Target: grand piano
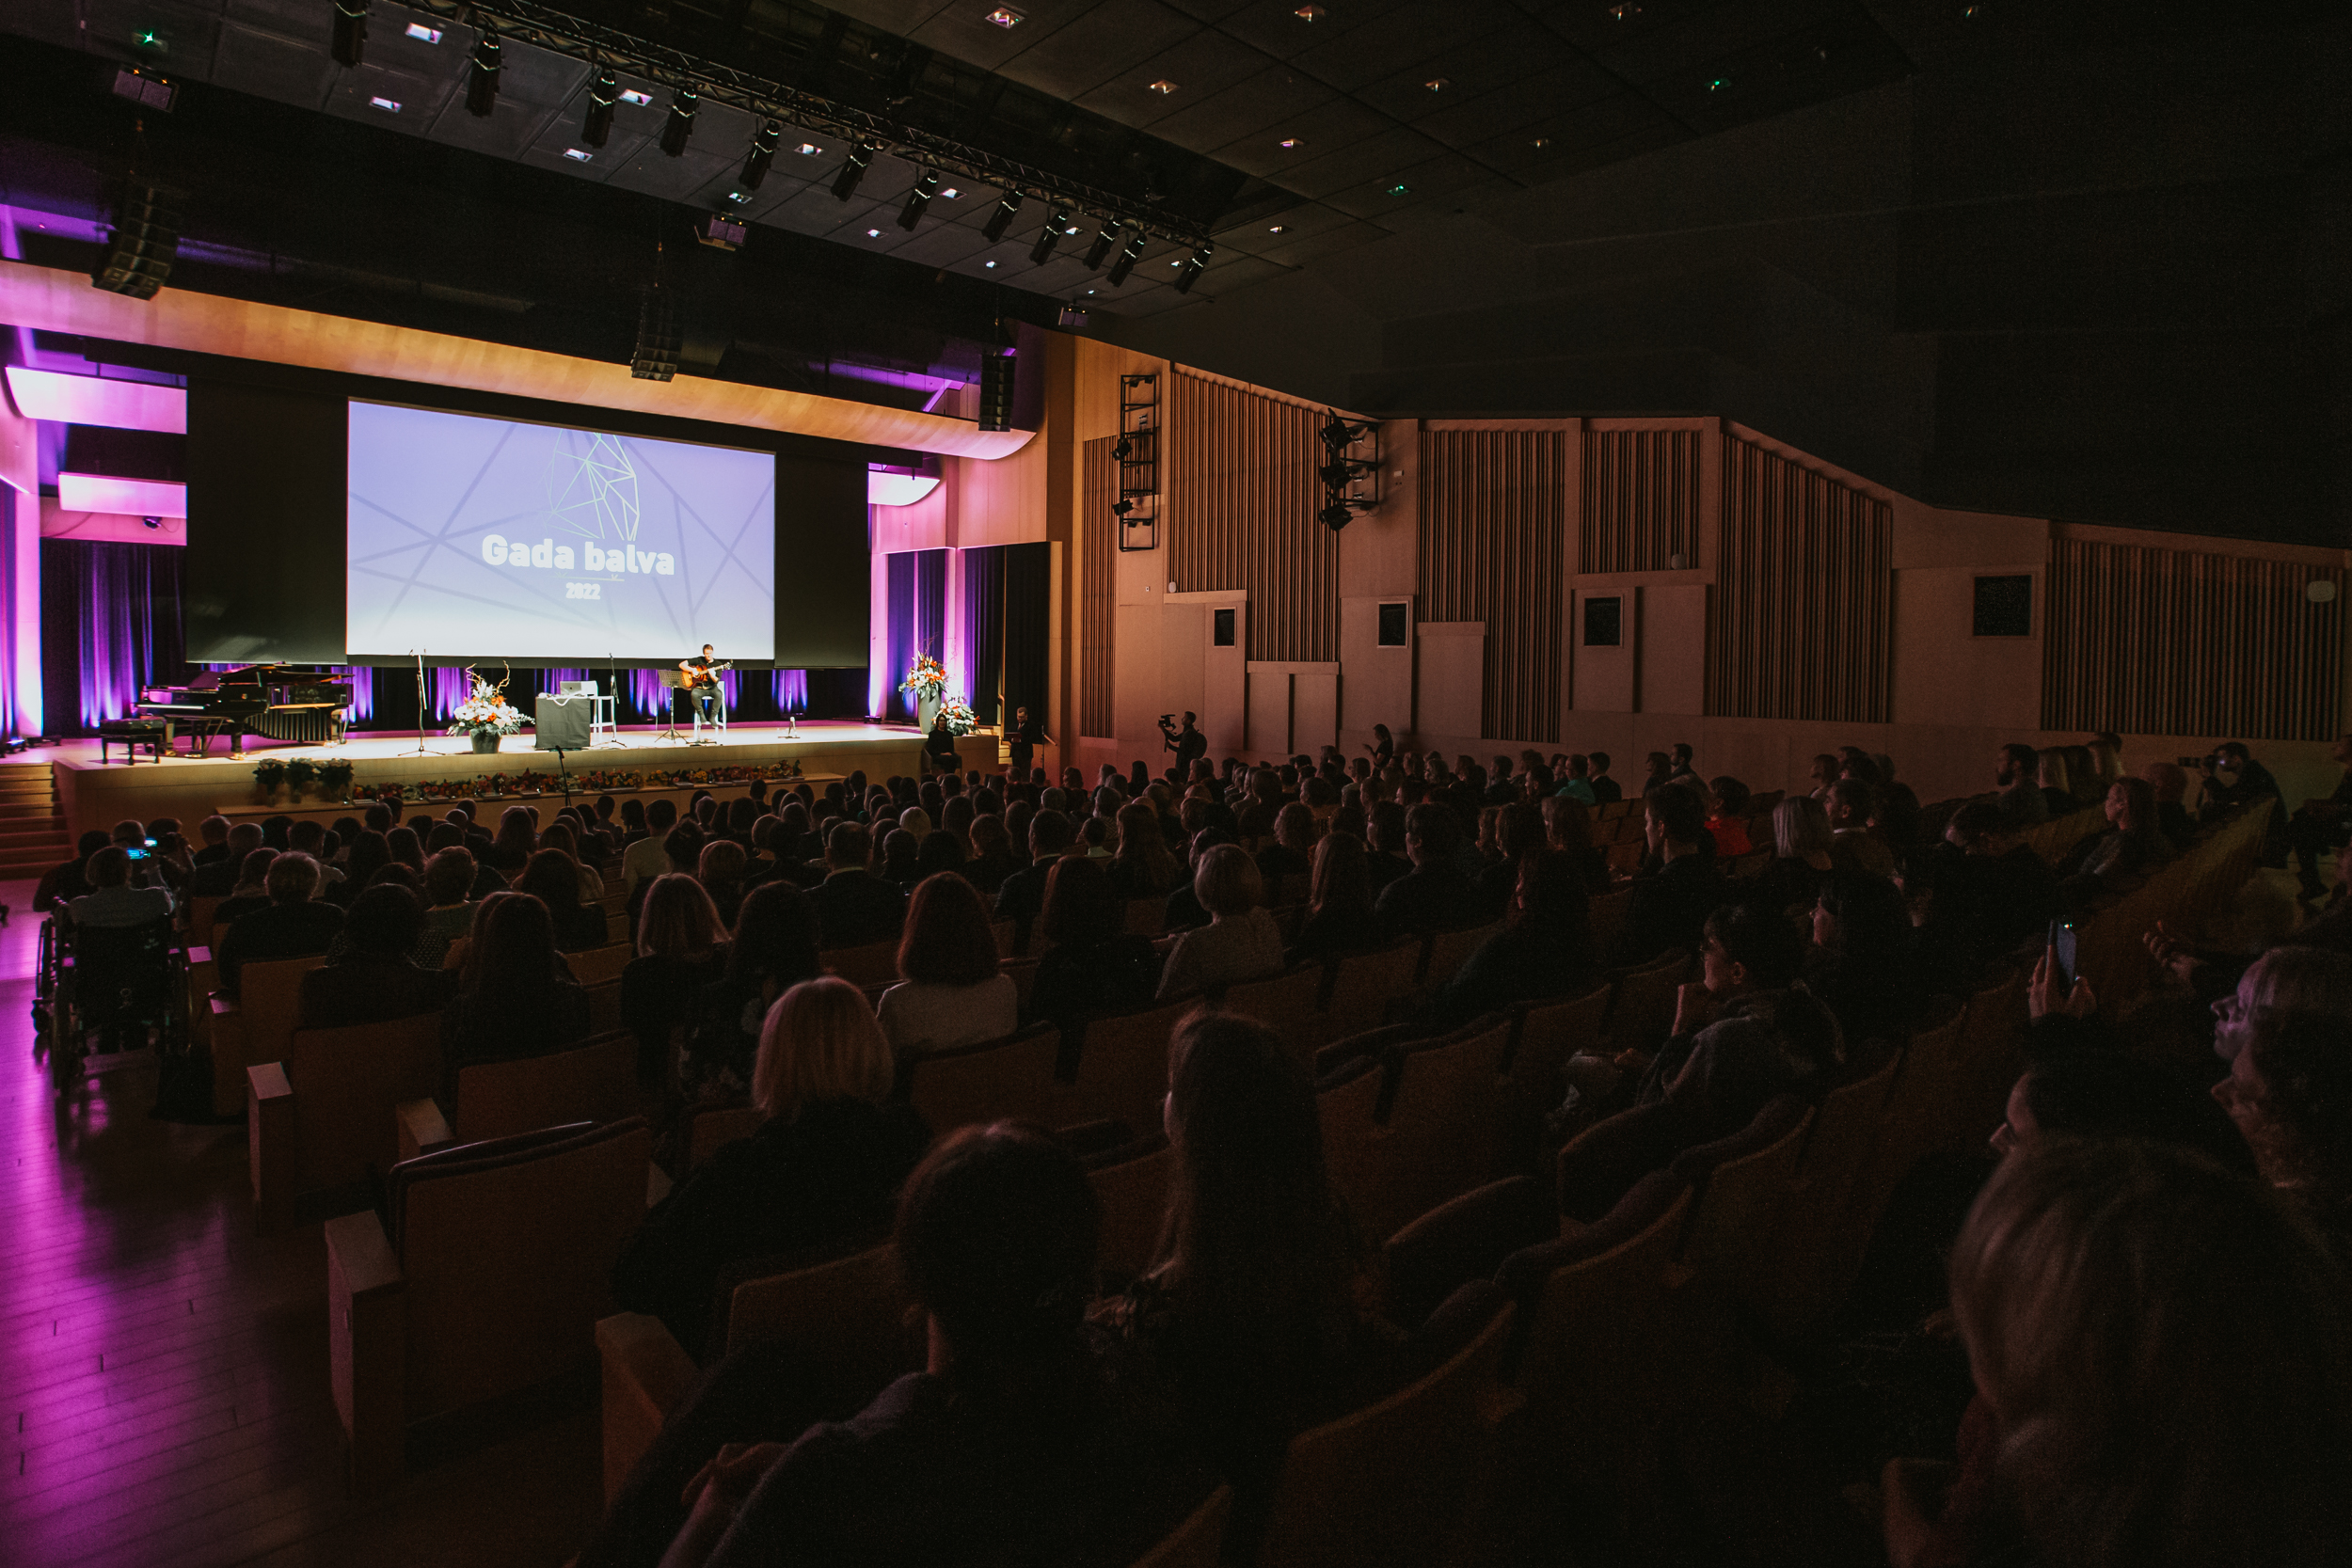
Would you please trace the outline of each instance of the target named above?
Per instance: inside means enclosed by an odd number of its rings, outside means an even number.
[[[175,731],[191,736],[191,754],[203,755],[215,735],[227,735],[232,757],[242,756],[245,733],[301,743],[342,743],[353,692],[333,668],[275,664],[262,664],[197,675],[184,687],[143,689],[138,713],[165,721],[164,750],[170,751]]]

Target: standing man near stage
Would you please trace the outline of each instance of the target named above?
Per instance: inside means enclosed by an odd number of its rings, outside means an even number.
[[[1189,778],[1193,762],[1206,754],[1207,742],[1197,727],[1197,714],[1188,711],[1183,714],[1184,722],[1181,729],[1173,723],[1171,715],[1162,715],[1158,721],[1164,735],[1164,749],[1176,753],[1178,777],[1181,781]]]
[[[1014,720],[1007,734],[1012,772],[1017,782],[1027,784],[1036,746],[1052,744],[1040,721],[1032,717],[1025,705],[1016,706]]]
[[[691,657],[680,662],[679,668],[687,676],[691,700],[698,704],[703,720],[715,724],[723,710],[723,691],[713,670],[715,650],[712,644],[705,643],[698,657]]]

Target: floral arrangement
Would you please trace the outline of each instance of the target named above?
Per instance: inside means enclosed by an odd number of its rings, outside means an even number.
[[[262,790],[273,792],[280,786],[286,773],[286,762],[278,756],[263,756],[253,768],[252,775]]]
[[[939,717],[949,733],[958,736],[971,735],[977,727],[977,716],[968,705],[958,699],[951,699],[943,703],[938,710]]]
[[[318,765],[307,757],[296,756],[287,760],[284,771],[285,781],[289,787],[298,792],[309,787],[319,773]]]
[[[920,700],[936,700],[946,691],[948,682],[947,673],[940,661],[928,655],[917,655],[910,671],[899,689],[913,693]]]
[[[317,765],[317,777],[322,786],[342,798],[348,799],[355,771],[354,765],[348,758],[331,758]]]
[[[452,735],[490,734],[503,736],[517,733],[529,721],[503,697],[509,674],[494,686],[470,668],[468,673],[471,688],[469,695],[453,709],[453,721],[444,733]]]

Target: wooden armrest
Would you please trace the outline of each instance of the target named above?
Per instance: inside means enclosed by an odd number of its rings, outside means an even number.
[[[399,1261],[376,1216],[371,1212],[331,1219],[325,1225],[329,1287],[330,1375],[338,1413],[348,1437],[352,1484],[356,1493],[366,1495],[385,1490],[399,1481],[405,1467],[405,1280]]]
[[[208,945],[193,944],[186,948],[187,960],[191,966],[212,962],[214,958]]]
[[[256,1231],[265,1235],[278,1232],[290,1226],[298,1148],[294,1099],[281,1063],[272,1062],[246,1068],[249,1177],[256,1206]]]
[[[238,1016],[241,1010],[237,1000],[218,991],[211,993],[209,1001],[209,1010],[215,1019],[223,1019]]]
[[[697,1368],[660,1319],[645,1314],[621,1313],[598,1321],[596,1332],[602,1370],[605,1498],[609,1507],[634,1466],[697,1375]]]
[[[456,1140],[437,1102],[430,1099],[420,1099],[399,1103],[395,1108],[401,1160],[411,1159],[454,1144]]]

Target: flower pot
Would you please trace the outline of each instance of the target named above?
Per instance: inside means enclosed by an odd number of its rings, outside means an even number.
[[[471,737],[472,750],[476,753],[494,753],[500,751],[502,736],[492,731],[476,731]]]

